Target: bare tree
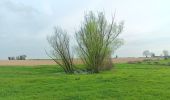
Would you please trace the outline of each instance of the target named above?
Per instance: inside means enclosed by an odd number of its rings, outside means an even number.
[[[27,55],[26,57],[26,55],[22,55],[18,56],[14,59],[19,60],[26,60]]]
[[[150,55],[150,51],[149,50],[145,50],[143,53],[143,54],[146,58]]]
[[[115,23],[114,18],[114,16],[111,23],[108,23],[103,12],[98,13],[97,17],[93,12],[88,13],[90,14],[85,15],[84,19],[84,23],[82,25],[80,29],[76,34],[76,37],[78,45],[78,51],[79,55],[84,63],[86,64],[88,70],[89,70],[94,73],[98,73],[103,65],[105,60],[103,59],[107,59],[110,58],[112,53],[121,45],[122,45],[122,41],[121,40],[117,38],[122,31],[123,29],[123,22],[122,22],[119,24]]]
[[[21,60],[26,60],[26,58],[27,56],[25,55],[21,55]]]
[[[153,57],[155,57],[155,53],[151,52],[150,51],[150,56]]]
[[[8,60],[15,60],[15,57],[8,57]]]
[[[66,73],[70,74],[74,73],[73,57],[72,53],[71,55],[69,40],[69,37],[66,31],[62,30],[62,29],[58,27],[56,28],[55,29],[55,34],[51,36],[48,36],[47,39],[52,48],[51,54],[49,54],[47,53],[49,57],[51,57],[65,72]]]
[[[163,50],[163,54],[165,59],[167,59],[169,55],[169,52],[167,50]]]

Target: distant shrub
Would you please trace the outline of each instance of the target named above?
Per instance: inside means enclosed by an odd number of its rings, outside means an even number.
[[[143,63],[141,61],[137,61],[138,65],[139,64]]]
[[[147,64],[151,64],[151,62],[147,62]]]
[[[75,78],[75,80],[80,80],[80,77],[76,77],[78,78]]]
[[[159,64],[159,62],[155,61],[156,62],[152,62],[155,64]]]
[[[170,66],[170,62],[169,63],[168,61],[167,66]]]
[[[138,62],[132,61],[130,61],[126,63],[130,64],[136,64]]]
[[[166,58],[165,56],[164,60],[168,60],[167,56]]]

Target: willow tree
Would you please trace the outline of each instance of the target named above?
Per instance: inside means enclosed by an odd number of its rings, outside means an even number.
[[[96,15],[95,13],[91,12],[87,14],[86,14],[84,18],[84,21],[81,26],[79,31],[77,32],[76,33],[76,38],[78,45],[78,53],[83,62],[86,64],[87,69],[91,71],[93,73],[98,73],[100,70],[100,68],[104,67],[105,59],[110,58],[112,54],[122,43],[121,39],[118,38],[119,34],[122,32],[123,28],[123,22],[122,22],[118,24],[114,21],[114,16],[112,19],[111,23],[108,23],[103,12],[101,12]]]
[[[66,31],[62,30],[62,29],[58,27],[56,28],[55,29],[55,34],[52,35],[47,37],[47,39],[51,47],[52,47],[51,54],[48,54],[48,56],[50,56],[65,72],[66,73],[70,74],[74,73],[73,57],[73,55],[71,54],[69,37]]]

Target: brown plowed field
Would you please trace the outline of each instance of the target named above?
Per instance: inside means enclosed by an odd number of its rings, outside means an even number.
[[[0,66],[30,66],[45,65],[55,65],[56,63],[52,60],[10,60],[12,61],[4,60],[0,60]],[[131,61],[141,61],[145,58],[120,58],[116,59],[114,58],[112,59],[113,63],[123,63]],[[82,60],[77,59],[76,60],[75,58],[74,63],[79,64],[83,63],[80,61]]]

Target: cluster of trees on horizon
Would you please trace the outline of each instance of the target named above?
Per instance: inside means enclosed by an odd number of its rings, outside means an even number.
[[[21,56],[12,57],[8,57],[8,60],[26,60],[26,57],[28,56],[24,55],[19,55]]]
[[[145,58],[152,57],[156,57],[155,53],[148,51],[150,50],[147,50],[143,51],[143,56],[147,57]],[[167,50],[163,50],[161,55],[157,56],[160,57],[169,58],[169,51]]]
[[[90,12],[84,16],[84,21],[81,25],[80,29],[79,30],[75,32],[75,38],[71,38],[73,39],[77,42],[77,46],[74,48],[76,52],[76,53],[81,59],[85,65],[86,71],[90,72],[91,73],[98,73],[102,70],[110,68],[113,66],[111,59],[111,55],[122,45],[123,45],[123,40],[119,38],[118,37],[120,33],[122,33],[123,28],[124,24],[123,22],[117,23],[115,21],[115,16],[113,16],[111,23],[110,23],[106,20],[105,15],[102,11],[96,14],[91,11],[92,12]],[[52,49],[50,53],[47,53],[49,57],[55,61],[65,72],[69,74],[73,74],[77,69],[73,62],[74,55],[73,55],[71,46],[70,45],[70,38],[67,33],[68,32],[59,27],[55,27],[55,34],[51,36],[48,36],[47,39]],[[58,59],[62,59],[59,62]]]

